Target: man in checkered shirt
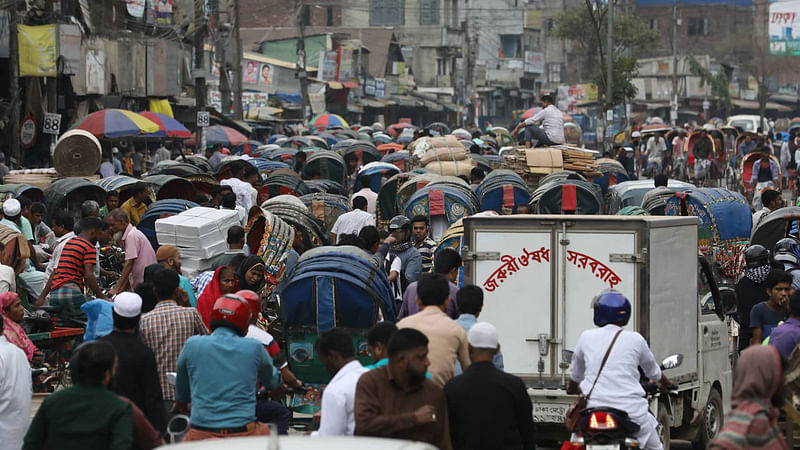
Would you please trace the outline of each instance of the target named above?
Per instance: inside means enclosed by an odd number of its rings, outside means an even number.
[[[426,273],[430,271],[433,263],[433,252],[437,244],[434,240],[429,237],[429,222],[427,217],[422,215],[412,217],[412,230],[414,241],[414,245],[419,252],[422,259],[422,273]]]
[[[177,273],[167,268],[158,272],[154,277],[156,292],[159,302],[153,310],[141,317],[140,326],[140,333],[145,343],[155,354],[161,388],[166,410],[171,411],[174,400],[174,388],[168,384],[166,373],[177,371],[177,363],[178,357],[185,343],[191,336],[208,334],[209,332],[196,308],[179,306],[175,299],[178,295],[179,285],[179,278]]]

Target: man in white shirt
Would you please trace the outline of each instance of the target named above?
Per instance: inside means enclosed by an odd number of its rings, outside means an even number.
[[[319,358],[332,378],[322,394],[320,427],[314,436],[353,436],[355,427],[354,408],[356,386],[361,375],[368,371],[356,360],[352,336],[340,329],[334,328],[321,334],[316,343]]]
[[[527,146],[531,147],[531,141],[536,140],[537,146],[541,147],[561,144],[565,144],[563,114],[558,108],[553,105],[554,99],[551,94],[545,94],[541,96],[542,106],[542,110],[535,114],[530,118],[517,125],[512,134],[516,136],[523,127],[526,127],[525,141]],[[535,126],[541,123],[541,127]]]
[[[665,140],[662,133],[659,133],[649,138],[646,145],[647,159],[648,162],[647,167],[647,173],[652,177],[661,173],[662,169],[662,162],[663,158],[666,154],[667,149]]]
[[[357,196],[352,199],[353,206],[353,210],[338,217],[338,218],[331,230],[331,240],[338,243],[340,235],[349,234],[353,234],[358,235],[362,228],[370,225],[375,226],[375,216],[367,212],[367,200],[362,196]]]
[[[673,384],[662,372],[644,338],[636,332],[623,330],[630,318],[631,308],[629,300],[618,291],[607,290],[596,296],[592,303],[594,310],[594,322],[597,327],[583,332],[580,337],[570,365],[570,381],[567,392],[571,394],[583,393],[585,395],[592,391],[587,407],[612,407],[626,412],[631,420],[641,427],[636,436],[641,448],[648,450],[661,450],[663,447],[659,439],[656,418],[649,413],[649,405],[640,382],[639,367],[650,380],[657,380],[666,388]],[[600,367],[607,351],[613,345],[605,365],[600,372]]]
[[[7,340],[3,335],[3,319],[0,315],[0,437],[0,450],[17,450],[22,448],[24,437],[30,422],[32,382],[30,367],[25,353],[18,347]]]
[[[4,264],[0,263],[0,292],[16,292],[16,274],[13,268]],[[4,253],[5,249],[5,245],[0,242],[0,254]]]
[[[230,186],[236,196],[236,201],[238,205],[244,208],[245,212],[248,212],[253,205],[252,196],[252,186],[248,183],[242,181],[245,172],[245,168],[244,164],[250,164],[242,161],[230,165],[231,174],[231,178],[220,181],[220,185],[225,186]]]
[[[376,214],[376,205],[378,194],[376,193],[370,188],[372,179],[370,175],[362,175],[359,179],[360,189],[359,191],[353,193],[351,197],[351,202],[355,197],[360,196],[364,197],[367,201],[367,212],[374,215]]]

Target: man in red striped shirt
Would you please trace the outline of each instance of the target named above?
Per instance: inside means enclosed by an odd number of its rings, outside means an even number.
[[[56,314],[60,325],[86,326],[86,316],[79,307],[88,300],[84,294],[84,290],[86,286],[99,298],[111,301],[101,290],[94,274],[94,268],[97,263],[95,244],[103,226],[102,222],[96,218],[85,218],[80,223],[81,234],[67,241],[62,250],[58,265],[51,274],[46,286],[34,306],[41,306],[51,291],[50,304],[57,308]]]

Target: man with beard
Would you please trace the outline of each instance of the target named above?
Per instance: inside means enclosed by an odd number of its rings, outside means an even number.
[[[164,245],[159,247],[156,253],[156,257],[157,263],[166,268],[175,271],[179,276],[179,287],[187,293],[189,302],[192,307],[196,307],[197,303],[197,297],[190,282],[186,277],[182,275],[181,266],[182,262],[180,253],[177,247],[170,245]]]
[[[361,375],[368,371],[355,358],[355,354],[352,337],[342,329],[334,328],[320,335],[316,343],[318,355],[326,370],[332,376],[331,380],[323,392],[320,427],[315,436],[344,436],[353,435],[355,427],[354,408],[356,386]]]
[[[443,450],[452,450],[449,432],[449,423],[446,402],[442,388],[424,376],[428,366],[428,339],[418,330],[407,328],[399,330],[390,337],[387,350],[389,361],[387,365],[363,374],[357,383],[355,399],[355,435],[382,437],[427,442]]]

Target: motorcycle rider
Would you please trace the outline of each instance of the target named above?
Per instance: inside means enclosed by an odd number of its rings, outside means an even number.
[[[598,379],[588,403],[587,408],[602,407],[615,408],[626,412],[630,420],[638,425],[639,429],[635,437],[639,441],[640,448],[648,450],[659,450],[663,448],[657,430],[658,423],[649,410],[649,404],[640,381],[639,367],[650,380],[658,380],[663,389],[672,386],[672,382],[663,374],[644,338],[637,332],[624,330],[620,333],[610,353],[606,364]],[[598,370],[609,346],[617,333],[628,324],[631,314],[631,303],[621,292],[609,289],[603,291],[593,299],[592,304],[594,311],[594,324],[599,327],[582,332],[574,352],[570,367],[570,381],[567,391],[570,394],[588,393],[597,377]]]
[[[800,245],[796,239],[789,237],[781,239],[777,242],[774,248],[774,261],[782,266],[783,270],[792,275],[793,280],[792,285],[792,289],[796,290],[800,290]]]

